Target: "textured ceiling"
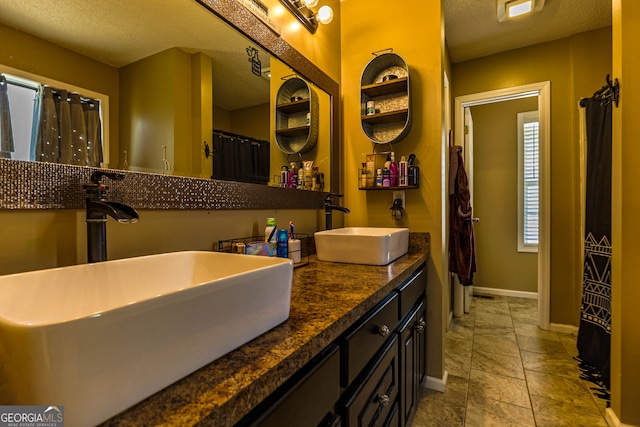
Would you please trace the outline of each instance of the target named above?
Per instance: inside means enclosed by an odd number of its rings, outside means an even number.
[[[582,32],[604,27],[611,25],[612,0],[546,0],[543,10],[529,16],[509,21],[498,22],[497,13],[497,0],[444,0],[446,42],[453,62],[457,63],[503,51],[563,38]]]
[[[188,52],[203,51],[214,58],[213,68],[215,75],[221,77],[214,80],[215,103],[228,110],[266,103],[269,99],[269,82],[265,79],[252,74],[246,48],[250,45],[259,49],[263,67],[269,67],[269,55],[255,44],[234,30],[194,0],[32,0],[1,0],[0,5],[0,23],[47,40],[115,67],[119,67],[173,47],[181,48]]]

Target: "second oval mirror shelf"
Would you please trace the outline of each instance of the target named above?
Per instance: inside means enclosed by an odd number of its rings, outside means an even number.
[[[411,127],[411,104],[409,72],[409,67],[402,57],[392,52],[391,48],[383,53],[374,52],[375,57],[365,66],[361,78],[361,121],[363,130],[368,139],[375,143],[385,144],[398,142],[408,134]]]
[[[296,76],[287,80],[280,86],[276,98],[276,113],[275,134],[276,142],[281,151],[288,154],[306,153],[313,149],[318,139],[318,131],[319,101],[318,96],[306,81]]]

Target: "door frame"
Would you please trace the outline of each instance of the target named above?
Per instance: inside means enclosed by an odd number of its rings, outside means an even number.
[[[550,154],[550,80],[537,83],[455,97],[455,137],[456,145],[463,146],[464,128],[464,107],[469,107],[535,96],[538,96],[539,124],[540,198],[539,238],[538,253],[538,290],[537,294],[538,304],[538,324],[541,329],[549,330],[550,326],[550,233],[551,226]]]

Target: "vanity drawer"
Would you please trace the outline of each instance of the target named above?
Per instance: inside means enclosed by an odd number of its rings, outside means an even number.
[[[351,383],[385,342],[391,336],[399,321],[398,312],[398,294],[392,292],[357,323],[343,335],[341,346],[342,352],[342,367],[341,384],[344,388]]]
[[[397,335],[392,333],[392,338],[387,341],[383,348],[375,358],[371,368],[366,371],[350,389],[352,395],[346,400],[343,422],[346,427],[372,427],[399,426],[399,412],[397,402],[399,387],[399,359]]]
[[[399,318],[403,318],[409,310],[413,308],[416,302],[426,291],[426,272],[423,266],[404,282],[394,290],[399,294]]]

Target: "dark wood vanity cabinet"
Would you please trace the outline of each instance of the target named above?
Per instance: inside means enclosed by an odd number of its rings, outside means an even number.
[[[419,386],[426,376],[426,275],[424,265],[408,278],[357,321],[332,344],[325,349],[243,419],[236,427],[294,427],[402,427],[409,426],[415,414],[419,398]]]

